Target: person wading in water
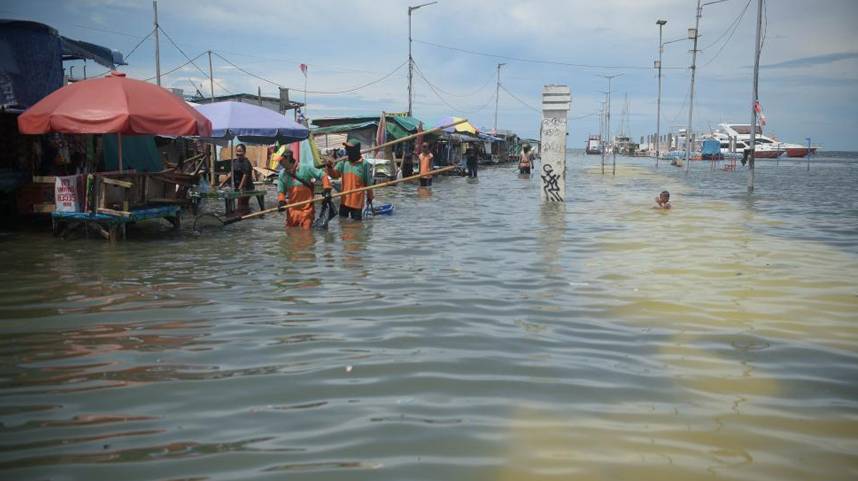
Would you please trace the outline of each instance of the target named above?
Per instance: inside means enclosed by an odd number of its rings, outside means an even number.
[[[532,160],[533,156],[530,152],[531,148],[529,144],[524,144],[520,156],[519,164],[519,168],[520,174],[525,174],[530,175],[532,167]]]
[[[295,161],[291,150],[286,150],[280,159],[279,165],[283,168],[278,175],[278,207],[283,208],[287,202],[294,203],[313,199],[316,182],[321,181],[326,196],[330,197],[331,185],[329,179],[323,172],[304,166],[300,166],[298,161]],[[315,207],[313,202],[301,206],[289,208],[286,217],[286,227],[300,227],[304,229],[311,229],[315,218]]]
[[[421,146],[421,151],[418,156],[419,160],[419,174],[425,174],[431,171],[434,157],[432,153],[430,152],[428,143],[424,142]],[[420,187],[432,187],[432,175],[423,175],[420,179]]]
[[[341,160],[335,165],[329,160],[326,166],[328,174],[331,178],[342,178],[342,192],[369,186],[373,183],[371,165],[365,161],[361,154],[361,142],[352,139],[344,143],[348,160]],[[340,217],[350,217],[355,220],[361,220],[364,206],[364,196],[371,207],[374,195],[372,189],[367,191],[348,194],[342,197],[339,212]]]

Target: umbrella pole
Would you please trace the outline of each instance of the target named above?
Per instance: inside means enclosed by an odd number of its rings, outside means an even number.
[[[120,131],[118,134],[117,132],[118,144],[118,169],[120,173],[123,171],[123,158],[122,139],[122,135]]]

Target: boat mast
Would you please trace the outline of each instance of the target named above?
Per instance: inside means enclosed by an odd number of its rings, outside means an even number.
[[[749,164],[749,173],[747,189],[748,193],[753,193],[754,189],[755,165],[754,167],[755,157],[755,148],[757,117],[757,112],[756,107],[758,103],[758,84],[761,35],[763,0],[758,0],[758,6],[754,56],[754,64],[751,112],[750,139],[750,149],[748,158]]]

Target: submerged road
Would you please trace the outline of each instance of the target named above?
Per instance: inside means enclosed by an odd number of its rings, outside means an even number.
[[[380,191],[376,203],[395,203],[396,214],[360,223],[333,221],[328,232],[283,231],[280,214],[195,235],[189,229],[174,235],[156,224],[129,230],[129,240],[111,245],[98,239],[59,241],[42,232],[0,230],[4,286],[0,299],[0,479],[19,480],[449,480],[636,479],[846,480],[858,478],[858,158],[817,158],[808,174],[802,162],[758,163],[756,195],[745,196],[745,171],[723,172],[696,161],[690,173],[644,159],[620,159],[616,176],[600,176],[597,157],[570,154],[566,204],[541,206],[537,181],[519,179],[513,167],[481,169],[479,185],[449,177],[436,180],[431,196],[418,195],[413,184]],[[653,196],[670,189],[674,210],[653,210]]]

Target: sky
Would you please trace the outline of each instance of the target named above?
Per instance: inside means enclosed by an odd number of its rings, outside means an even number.
[[[663,32],[664,46],[662,77],[662,133],[686,127],[688,121],[691,51],[687,30],[695,22],[696,0],[574,0],[538,1],[440,0],[413,12],[414,115],[432,125],[447,115],[463,116],[485,131],[493,129],[497,99],[497,127],[514,130],[524,137],[538,137],[540,96],[544,84],[568,84],[573,97],[569,120],[569,148],[583,147],[588,134],[598,133],[598,113],[609,84],[602,76],[621,74],[611,82],[612,132],[622,131],[637,140],[656,131],[658,82],[653,63],[659,52],[658,18],[667,20]],[[210,95],[207,51],[211,49],[215,94],[248,93],[278,96],[278,85],[291,88],[291,98],[302,101],[305,80],[298,65],[307,64],[308,113],[311,118],[407,111],[408,6],[422,1],[372,0],[325,0],[303,1],[269,0],[159,0],[161,85]],[[765,133],[789,142],[804,143],[807,136],[827,150],[858,150],[858,0],[766,0],[764,11],[764,39],[759,80],[760,101],[768,121]],[[727,0],[702,7],[693,128],[705,132],[724,122],[750,122],[753,54],[757,0]],[[150,0],[8,0],[0,4],[0,17],[31,20],[51,25],[63,35],[117,49],[127,56],[128,65],[120,68],[133,78],[149,79],[155,76],[155,43],[152,37],[153,9]],[[101,75],[106,69],[89,62],[87,75]],[[69,62],[75,78],[84,74],[81,62]],[[497,96],[497,64],[502,62],[499,91]]]

